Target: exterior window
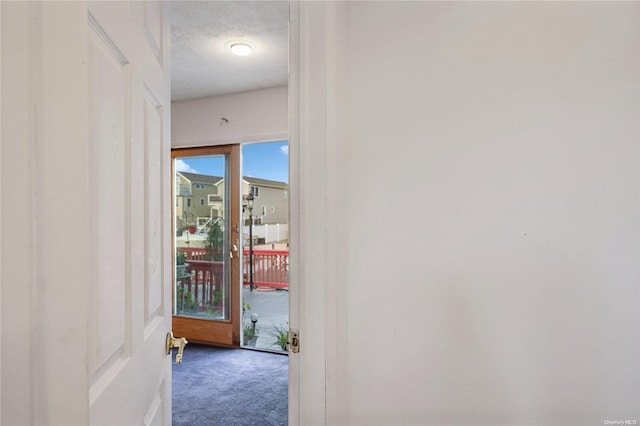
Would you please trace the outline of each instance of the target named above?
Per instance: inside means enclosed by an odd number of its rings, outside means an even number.
[[[191,199],[189,198],[187,198],[186,203],[187,201],[186,205],[187,207],[191,207]]]
[[[200,206],[204,206],[205,204],[205,200],[204,198],[200,198]]]
[[[259,195],[259,187],[252,186],[251,188],[250,186],[250,192],[254,197],[258,197]]]
[[[196,189],[205,189],[205,185],[203,184],[195,184]]]
[[[262,205],[262,216],[266,216],[267,212],[267,207],[264,205]]]

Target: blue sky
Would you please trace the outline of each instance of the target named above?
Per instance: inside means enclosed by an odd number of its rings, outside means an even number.
[[[272,180],[288,183],[288,143],[285,139],[284,141],[248,144],[242,144],[242,171],[244,176],[247,176]],[[207,175],[219,176],[223,176],[223,169],[224,165],[222,157],[217,156],[212,157],[184,158],[176,158],[176,170]]]

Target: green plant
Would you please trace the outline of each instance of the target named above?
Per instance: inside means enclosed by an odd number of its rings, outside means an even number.
[[[258,334],[258,328],[251,324],[252,325],[247,325],[243,326],[243,340],[245,343],[250,340],[254,339]]]
[[[274,325],[273,327],[275,334],[274,338],[273,345],[278,346],[283,351],[287,351],[288,335],[288,327],[284,326],[280,326]]]
[[[183,288],[179,286],[177,293],[177,304],[176,308],[178,313],[183,312],[196,312],[199,308],[199,304],[197,300],[195,300],[190,292],[185,292]]]
[[[215,220],[209,229],[207,236],[207,239],[205,243],[205,247],[207,254],[207,260],[219,261],[223,260],[223,231],[218,220]]]
[[[208,316],[216,317],[220,317],[221,315],[221,310],[217,308],[207,308],[207,310],[206,312]]]
[[[249,303],[245,302],[243,302],[242,305],[242,323],[244,326],[245,320],[245,314],[247,310],[251,310],[251,306]]]
[[[186,261],[187,256],[185,252],[179,251],[177,251],[176,254],[176,265],[184,265]]]
[[[214,293],[214,297],[211,305],[212,306],[216,307],[222,298],[224,293],[222,288]]]

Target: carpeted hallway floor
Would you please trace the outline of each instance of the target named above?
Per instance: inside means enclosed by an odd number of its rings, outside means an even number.
[[[230,349],[190,344],[185,349],[183,363],[173,365],[173,396],[172,400],[173,410],[172,426],[222,425],[226,426],[263,425],[287,425],[288,401],[288,356],[241,349]]]

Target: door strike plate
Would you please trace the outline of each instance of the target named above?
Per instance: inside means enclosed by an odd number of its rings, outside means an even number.
[[[288,337],[287,345],[290,352],[293,353],[299,353],[300,347],[299,331],[297,330],[289,330]]]

